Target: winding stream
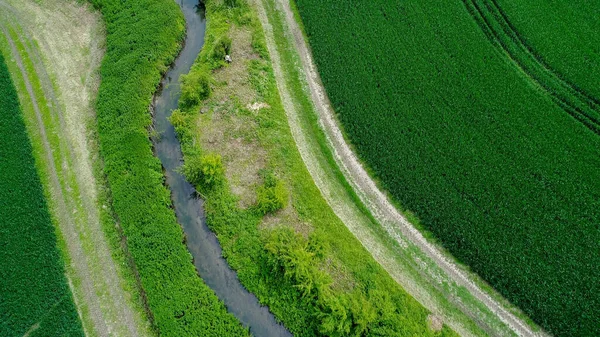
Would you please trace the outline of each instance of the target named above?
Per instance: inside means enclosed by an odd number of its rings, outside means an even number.
[[[215,234],[206,226],[202,200],[197,198],[195,190],[176,169],[183,164],[181,148],[174,129],[168,120],[172,110],[177,108],[177,103],[180,96],[179,75],[188,73],[203,45],[206,26],[204,14],[198,7],[198,0],[176,0],[184,13],[187,25],[187,34],[184,47],[170,70],[162,81],[162,90],[154,97],[154,126],[160,136],[154,139],[155,151],[165,170],[166,181],[171,191],[177,218],[187,237],[187,247],[193,256],[196,269],[204,281],[226,305],[227,309],[247,327],[254,336],[261,337],[292,336],[285,327],[278,323],[267,307],[261,306],[256,297],[241,285],[235,272],[231,270],[221,253],[221,248]]]

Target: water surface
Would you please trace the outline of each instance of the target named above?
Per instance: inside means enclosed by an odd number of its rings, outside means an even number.
[[[205,282],[225,304],[228,310],[240,320],[244,326],[249,327],[252,334],[258,337],[292,336],[282,325],[277,323],[274,317],[267,307],[260,305],[256,297],[241,285],[235,272],[231,270],[221,253],[221,248],[215,234],[206,226],[202,200],[197,197],[195,190],[176,169],[183,164],[181,148],[174,129],[168,121],[172,111],[177,108],[177,102],[180,96],[179,75],[188,73],[203,45],[206,25],[203,11],[198,6],[198,0],[177,0],[184,13],[187,25],[187,35],[183,50],[162,82],[163,89],[156,96],[154,102],[154,126],[160,136],[154,139],[155,151],[165,170],[167,184],[171,191],[177,218],[187,237],[187,247],[193,256],[196,269]]]

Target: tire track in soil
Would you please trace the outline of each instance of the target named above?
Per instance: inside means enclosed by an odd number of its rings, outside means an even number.
[[[318,115],[320,124],[333,151],[334,157],[342,172],[361,200],[390,236],[402,246],[407,244],[403,241],[407,239],[452,280],[459,286],[464,288],[519,336],[547,336],[544,332],[535,331],[527,324],[508,310],[483,290],[458,266],[444,255],[440,249],[427,241],[420,232],[409,223],[392,204],[368,174],[344,138],[322,84],[309,48],[287,0],[275,0],[282,11],[288,28],[292,33],[296,51],[302,63],[298,65],[304,72],[313,103]],[[327,188],[319,172],[320,168],[310,159],[306,149],[309,146],[301,133],[296,111],[287,87],[281,67],[277,50],[272,36],[267,35],[268,48],[273,60],[273,67],[282,99],[294,138],[310,173],[325,198],[340,218],[347,226],[350,219],[346,213],[335,211],[335,196],[325,192]],[[260,19],[266,34],[272,31],[261,0],[256,0]],[[373,242],[372,238],[361,235],[365,233],[349,227],[363,245],[368,248]],[[397,274],[384,262],[394,257],[377,256],[373,257],[392,275]],[[479,312],[464,312],[469,317],[478,317]],[[457,306],[464,311],[469,310],[457,301]],[[379,248],[370,246],[371,254]]]
[[[39,106],[32,86],[20,55],[15,44],[7,30],[2,25],[1,29],[10,46],[13,57],[20,71],[22,76],[37,119],[38,129],[46,157],[46,166],[50,174],[51,192],[55,198],[53,202],[57,204],[60,213],[58,221],[63,236],[67,245],[69,255],[72,261],[72,266],[77,274],[81,277],[81,287],[84,292],[85,301],[97,333],[101,336],[109,336],[108,330],[104,322],[99,304],[99,299],[93,288],[90,276],[90,272],[85,259],[85,255],[72,218],[67,210],[67,203],[62,190],[54,163],[53,153],[44,126]]]
[[[63,194],[57,168],[53,158],[53,151],[48,139],[38,102],[22,60],[15,43],[3,26],[2,30],[10,45],[13,56],[20,70],[35,112],[40,135],[47,160],[46,165],[50,174],[51,192],[55,197],[59,227],[67,246],[70,262],[81,284],[77,287],[82,290],[83,303],[75,303],[86,308],[93,324],[94,332],[100,336],[108,336],[116,334],[120,336],[125,333],[129,336],[139,336],[134,312],[124,301],[128,297],[122,288],[119,276],[101,225],[95,190],[96,184],[86,180],[93,180],[87,150],[79,148],[77,153],[72,143],[61,138],[61,147],[67,147],[68,159],[63,151],[59,151],[63,163],[80,163],[70,172],[71,167],[66,168],[67,172],[75,176],[79,194],[75,196],[83,206],[86,213],[83,220],[76,221],[69,211],[77,212],[75,202]],[[37,50],[31,50],[27,44],[22,42],[34,66],[35,71],[39,78],[43,90],[53,112],[53,117],[58,117],[61,133],[69,136],[71,129],[66,125],[64,111],[62,110],[55,93],[50,79]],[[91,240],[93,257],[85,251],[81,237],[86,237]],[[102,286],[108,287],[108,297],[99,298],[98,294]],[[65,191],[73,191],[67,179],[65,179]],[[12,9],[1,0],[0,5],[6,9]],[[92,60],[93,64],[98,65],[100,60]],[[99,270],[94,273],[94,266]],[[110,317],[105,311],[110,310]],[[85,83],[89,77],[89,72]]]

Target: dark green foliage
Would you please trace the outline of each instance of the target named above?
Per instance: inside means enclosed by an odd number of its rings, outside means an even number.
[[[0,142],[0,254],[0,336],[22,336],[32,328],[30,336],[84,336],[82,328],[65,275],[64,265],[57,246],[57,239],[45,199],[40,179],[37,174],[31,146],[26,131],[19,105],[18,97],[1,54],[0,55]],[[40,325],[34,330],[35,323]]]
[[[289,194],[282,180],[278,179],[271,171],[265,171],[262,175],[264,183],[257,189],[257,203],[256,207],[259,213],[264,214],[272,213],[283,208],[287,205]]]
[[[240,7],[246,4],[244,0],[224,0],[224,3],[226,7],[231,8]]]
[[[153,156],[148,130],[152,122],[148,108],[163,73],[173,61],[183,39],[185,25],[182,14],[175,2],[170,0],[90,0],[102,12],[107,30],[107,51],[101,67],[102,80],[97,103],[98,124],[102,155],[113,198],[113,205],[127,239],[128,249],[135,261],[154,321],[155,326],[162,336],[242,336],[248,334],[198,276],[192,262],[191,256],[183,243],[184,238],[171,207],[170,193],[164,185],[164,178],[159,160]]]
[[[596,101],[600,101],[600,87],[597,82],[600,77],[600,46],[600,4],[596,1],[584,1],[580,0],[568,1],[524,1],[494,0],[495,3],[509,19],[512,27],[523,39],[529,48],[554,72],[562,79],[566,81],[588,96],[594,97]]]
[[[217,42],[214,47],[213,49],[212,56],[215,61],[223,61],[226,55],[230,54],[232,41],[231,40],[227,35],[223,35]]]
[[[496,4],[494,0],[463,0],[471,15],[495,46],[502,52],[506,52],[518,68],[523,70],[531,80],[545,90],[555,103],[561,107],[569,114],[586,126],[593,132],[600,135],[600,100],[595,99],[583,92],[574,85],[563,79],[545,64],[541,56],[536,54],[527,44],[526,40],[516,31],[501,7]]]
[[[402,207],[415,213],[441,243],[535,321],[557,336],[600,336],[600,253],[600,232],[600,137],[569,115],[551,96],[554,91],[541,88],[496,46],[473,18],[463,1],[340,1],[296,0],[325,86],[347,134],[360,156]],[[541,29],[553,25],[554,16],[547,13],[527,23],[538,2],[513,1],[510,8],[532,8],[521,13],[518,25],[528,32],[536,30],[535,43],[542,57],[556,49],[547,63],[565,73],[574,67],[578,71],[569,73],[568,80],[594,94],[589,83],[599,83],[594,72],[567,58],[561,61],[555,56],[572,54],[554,33],[554,45],[542,41],[552,29]],[[598,11],[597,2],[577,2],[552,3],[566,10],[569,17],[577,17],[580,8],[588,8],[588,18]],[[563,43],[577,45],[582,49],[597,49],[597,35]],[[563,20],[561,25],[577,26],[591,20]],[[496,21],[492,25],[501,31],[507,26]]]

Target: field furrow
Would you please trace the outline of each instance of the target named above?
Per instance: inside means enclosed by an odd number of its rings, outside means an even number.
[[[596,134],[600,135],[600,103],[593,97],[588,95],[574,85],[563,79],[544,63],[528,45],[515,29],[495,0],[463,0],[467,9],[488,37],[494,46],[507,55],[510,60],[531,80],[541,89],[545,91],[553,101],[566,112],[579,121]]]

